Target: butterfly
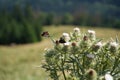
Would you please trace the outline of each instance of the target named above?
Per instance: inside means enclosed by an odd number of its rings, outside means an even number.
[[[41,36],[48,37],[49,37],[49,33],[46,31],[47,32],[43,32],[41,35]]]
[[[66,41],[61,37],[59,41],[59,43],[66,43]]]

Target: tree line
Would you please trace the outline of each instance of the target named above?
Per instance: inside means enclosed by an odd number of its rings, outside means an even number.
[[[112,16],[108,16],[95,13],[94,13],[91,15],[90,13],[82,12],[83,13],[75,14],[75,15],[70,13],[66,13],[62,15],[57,15],[54,13],[40,13],[39,19],[42,25],[70,25],[85,26],[100,27],[106,27],[115,28],[119,29],[120,27],[120,19],[118,18],[116,18]]]
[[[49,13],[41,11],[38,11],[38,12],[33,9],[31,5],[26,5],[24,8],[24,9],[19,5],[15,5],[12,10],[2,9],[0,12],[0,44],[6,44],[17,43],[15,44],[28,43],[37,42],[41,40],[41,39],[40,35],[42,30],[42,26],[51,25],[71,25],[86,26],[90,26],[97,27],[97,26],[101,27],[105,27],[120,28],[120,19],[115,17],[116,16],[110,16],[102,15],[98,13],[92,13],[84,11],[80,12],[79,11],[74,14],[68,12],[61,15],[56,14],[58,13],[53,12]]]
[[[7,11],[9,10],[4,9],[0,11],[0,44],[3,44],[8,45],[13,43],[17,44],[26,43],[36,42],[41,40],[41,39],[40,35],[42,28],[40,24],[37,19],[36,17],[35,19],[32,8],[28,5],[25,7],[24,11],[19,7],[21,6],[15,5],[12,11]]]

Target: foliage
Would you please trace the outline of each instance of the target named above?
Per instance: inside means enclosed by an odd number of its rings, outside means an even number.
[[[87,0],[54,0],[21,0],[4,0],[0,0],[0,10],[7,8],[8,12],[10,12],[14,9],[14,5],[19,4],[22,9],[22,11],[26,10],[25,13],[28,11],[31,13],[30,8],[28,5],[29,4],[32,8],[35,16],[38,17],[39,17],[38,14],[39,13],[45,12],[46,13],[51,15],[46,15],[43,21],[42,21],[44,25],[58,24],[57,22],[61,23],[62,22],[63,24],[67,22],[67,23],[76,25],[91,26],[100,26],[107,27],[120,28],[119,26],[120,18],[120,0]],[[74,24],[71,21],[64,20],[66,13],[69,13],[73,19]],[[53,18],[54,16],[50,14],[53,13],[57,15],[55,18],[55,22],[57,23],[52,22],[54,21]],[[18,11],[20,10],[19,9],[16,5],[16,9],[18,9],[16,12],[18,14],[22,13]],[[28,18],[31,14],[25,14],[25,16],[23,16]],[[62,20],[59,21],[59,16],[62,17]],[[70,20],[70,17],[68,17],[69,19]],[[27,5],[27,9],[26,8]],[[45,24],[44,22],[45,20]]]
[[[52,13],[48,14],[47,13],[46,20],[45,26],[46,25],[50,25],[54,24],[54,14]]]
[[[62,33],[64,34],[58,40],[54,40],[51,35],[47,32],[43,32],[42,36],[47,37],[51,39],[53,43],[53,48],[51,49],[47,49],[45,53],[45,62],[42,67],[50,74],[49,76],[54,80],[114,80],[112,79],[116,80],[120,79],[120,69],[119,71],[120,65],[120,46],[118,38],[116,36],[116,40],[111,39],[106,42],[102,42],[102,39],[96,38],[95,31],[91,30],[89,30],[86,33],[80,32],[79,28],[74,28],[74,32],[70,33],[71,34],[66,33]]]
[[[41,29],[41,24],[38,23],[37,18],[36,20],[33,16],[33,12],[31,7],[30,6],[26,6],[25,11],[22,11],[22,10],[19,5],[15,5],[13,10],[12,12],[8,12],[5,8],[2,12],[1,10],[0,17],[1,17],[0,22],[0,44],[10,44],[14,43],[16,44],[25,43],[29,43],[36,42],[41,40],[40,35],[42,28]]]
[[[66,25],[68,25],[69,23],[69,25],[73,23],[73,16],[71,14],[67,13],[63,16],[63,17],[61,21],[61,24]]]

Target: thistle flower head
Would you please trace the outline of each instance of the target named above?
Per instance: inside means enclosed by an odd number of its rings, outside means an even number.
[[[88,36],[84,36],[83,39],[85,41],[89,40],[88,39]]]
[[[63,37],[69,37],[69,34],[67,33],[63,33]]]
[[[95,31],[91,30],[88,30],[88,33],[92,35],[95,35]]]
[[[67,42],[63,44],[62,52],[63,50],[65,53],[69,50],[70,46],[70,42]]]
[[[74,42],[70,45],[75,46],[76,46],[76,43]]]
[[[99,42],[95,44],[95,46],[101,48],[102,47],[102,43],[100,42]]]
[[[79,38],[81,34],[80,33],[80,29],[76,27],[77,28],[72,29],[74,30],[73,34],[72,34],[74,38],[78,41],[79,41]]]
[[[96,39],[95,35],[95,31],[91,30],[89,30],[88,29],[89,37],[91,40],[95,40]]]
[[[59,40],[56,40],[55,44],[56,43],[57,46],[60,42],[59,41]]]
[[[114,42],[111,42],[110,45],[110,50],[112,51],[116,51],[118,48],[118,43]]]
[[[89,69],[86,74],[86,76],[87,80],[97,80],[97,74],[95,70],[93,69]]]
[[[62,38],[67,42],[69,42],[70,38],[68,33],[63,33]]]
[[[113,80],[113,77],[108,73],[106,74],[105,75],[105,80]]]
[[[110,46],[114,47],[118,47],[118,43],[114,42],[112,42],[111,41]]]
[[[74,32],[75,32],[79,33],[80,31],[80,29],[76,27],[75,29],[74,27]]]
[[[100,42],[96,43],[93,47],[94,52],[95,51],[97,51],[104,45]]]

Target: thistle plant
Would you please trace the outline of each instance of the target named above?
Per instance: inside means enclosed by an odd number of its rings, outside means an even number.
[[[44,62],[42,66],[48,73],[49,71],[49,76],[50,76],[52,80],[114,80],[120,80],[120,45],[117,36],[115,40],[112,39],[105,42],[102,41],[102,39],[96,38],[96,36],[95,31],[91,30],[88,30],[88,32],[82,33],[79,28],[74,28],[73,32],[67,33],[63,33],[58,40],[54,40],[48,32],[45,32],[41,35],[51,39],[53,43],[53,48],[49,49],[45,51],[45,64]]]

